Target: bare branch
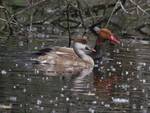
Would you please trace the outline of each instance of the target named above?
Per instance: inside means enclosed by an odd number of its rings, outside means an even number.
[[[149,16],[150,16],[150,14],[147,12],[137,4],[132,0],[128,0],[133,4],[140,10],[145,14]]]

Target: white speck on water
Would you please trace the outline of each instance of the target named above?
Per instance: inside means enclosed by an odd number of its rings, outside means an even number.
[[[128,91],[125,93],[128,95],[130,95],[130,92]]]
[[[27,78],[27,81],[31,82],[33,80],[31,78]]]
[[[33,108],[31,107],[29,108],[30,112]]]
[[[76,97],[76,100],[79,100],[79,97]]]
[[[118,87],[121,87],[123,89],[127,90],[129,87],[129,85],[127,84],[123,84]]]
[[[55,100],[58,101],[58,97],[56,97]]]
[[[116,53],[120,53],[120,50],[118,49],[116,49]]]
[[[52,104],[53,102],[53,100],[48,101]]]
[[[94,67],[98,67],[98,64],[95,64]]]
[[[21,108],[24,106],[21,104],[18,106]]]
[[[45,96],[42,95],[39,97],[43,98]]]
[[[61,88],[61,91],[64,91],[64,88]]]
[[[131,65],[133,65],[133,62],[131,61],[128,63]]]
[[[110,76],[113,74],[110,72],[107,74]]]
[[[148,69],[150,72],[150,65]]]
[[[130,81],[131,79],[132,78],[127,78],[127,81]]]
[[[112,71],[115,72],[117,70],[114,68],[112,68]]]
[[[134,72],[132,72],[131,75],[134,75]]]
[[[27,89],[26,91],[26,87],[25,89],[24,87],[23,92],[26,93]]]
[[[64,86],[64,88],[67,88],[69,86]]]
[[[101,61],[100,64],[103,64],[103,61]],[[98,62],[99,62],[99,61],[98,60]]]
[[[96,94],[89,91],[87,95],[92,96],[94,96]]]
[[[103,70],[104,68],[104,66],[101,66],[100,69]]]
[[[109,67],[108,69],[107,67],[107,71],[110,71]]]
[[[55,113],[57,112],[53,109],[51,113]]]
[[[125,71],[125,74],[128,75],[130,73],[127,71]]]
[[[42,77],[43,82],[45,79],[45,77]]]
[[[18,67],[18,64],[15,64],[15,67]]]
[[[136,109],[136,104],[133,104],[132,107],[134,109]]]
[[[144,62],[140,62],[139,65],[144,66],[146,66],[146,63]]]
[[[146,80],[144,79],[141,81],[144,83],[146,83]]]
[[[25,63],[25,66],[28,66],[28,63]]]
[[[89,88],[90,86],[89,82],[86,86],[86,88]]]
[[[44,109],[44,107],[40,107],[40,110],[43,111]]]
[[[138,89],[136,87],[132,89],[135,91]]]
[[[24,46],[24,42],[23,41],[19,41],[18,45],[19,43],[19,46]]]
[[[66,101],[68,102],[70,100],[67,96]]]
[[[102,101],[101,104],[104,105],[104,101]]]
[[[60,94],[61,97],[64,97],[64,94]]]
[[[90,109],[88,110],[90,113],[94,113],[96,111],[92,108],[88,108]]]
[[[42,103],[42,101],[38,99],[37,101],[37,105],[41,105]]]
[[[12,96],[8,98],[10,99],[8,100],[15,102],[17,101],[17,97],[13,96]]]
[[[129,99],[121,98],[112,98],[113,102],[116,103],[129,103]]]
[[[39,49],[37,48],[39,47],[34,47],[35,50]]]
[[[16,86],[14,84],[13,88],[16,89]]]
[[[111,69],[114,73],[116,71],[116,67],[115,69],[112,65],[111,68]]]
[[[105,104],[104,106],[107,108],[111,107],[110,106],[110,104]]]
[[[115,88],[118,88],[117,84],[116,86],[115,84]]]
[[[123,64],[119,61],[118,61],[115,63],[120,65]]]
[[[1,70],[1,74],[4,75],[8,74],[7,73],[7,71],[5,70]]]
[[[129,48],[125,49],[128,51],[129,51]]]
[[[137,66],[137,70],[140,71],[141,70],[141,66]]]
[[[73,103],[68,104],[71,106],[73,106]]]
[[[140,109],[143,109],[145,107],[142,105],[141,104]]]
[[[46,77],[46,80],[49,80],[49,77]]]
[[[47,9],[47,13],[52,13],[56,10],[49,9]]]
[[[53,105],[56,107],[59,105],[57,104]]]
[[[35,74],[39,74],[40,71],[37,69],[35,69],[34,72]]]
[[[92,104],[97,104],[97,101],[93,101]]]
[[[145,89],[142,89],[143,94],[145,91]]]

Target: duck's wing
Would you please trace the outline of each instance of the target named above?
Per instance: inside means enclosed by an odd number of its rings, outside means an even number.
[[[55,51],[61,52],[66,54],[70,54],[76,56],[77,56],[74,51],[73,48],[63,47],[55,47]]]
[[[43,56],[52,52],[61,52],[61,53],[75,55],[76,56],[75,52],[74,52],[73,48],[63,47],[56,47],[58,46],[51,48],[46,48],[42,49],[37,52],[33,53],[34,55],[39,56]]]
[[[72,48],[62,47],[56,47],[52,48],[49,48],[43,49],[35,53],[36,57],[34,60],[38,61],[38,63],[42,63],[55,64],[59,64],[60,62],[60,65],[63,61],[64,63],[66,62],[70,62],[70,63],[76,60],[80,60],[79,59],[81,60],[75,53],[73,49]]]

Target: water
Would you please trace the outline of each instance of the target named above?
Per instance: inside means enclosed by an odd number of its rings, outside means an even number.
[[[31,40],[27,43],[22,39],[18,41],[12,38],[6,41],[4,40],[0,45],[0,100],[0,112],[3,113],[69,113],[150,113],[150,86],[150,46],[150,42],[146,41],[132,40],[126,39],[122,40],[122,44],[115,47],[109,50],[108,56],[110,57],[104,59],[100,63],[100,67],[96,67],[92,73],[90,73],[90,70],[82,70],[82,72],[72,73],[57,73],[53,72],[49,75],[43,71],[43,72],[36,69],[31,60],[32,55],[30,54],[38,49],[49,46],[58,45],[66,45],[66,40],[56,40],[58,39],[49,40],[37,39]]]

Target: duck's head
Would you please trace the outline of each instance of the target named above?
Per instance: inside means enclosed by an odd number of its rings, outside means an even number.
[[[92,48],[91,48],[87,45],[88,41],[88,37],[84,36],[79,36],[73,39],[72,40],[74,44],[72,45],[74,45],[74,49],[80,50],[83,51],[90,51],[94,52],[96,51]]]
[[[113,44],[120,44],[120,41],[119,40],[109,29],[105,28],[100,28],[96,26],[95,25],[94,30],[97,34],[99,36],[97,40],[97,43],[102,43],[102,40],[108,40]]]

